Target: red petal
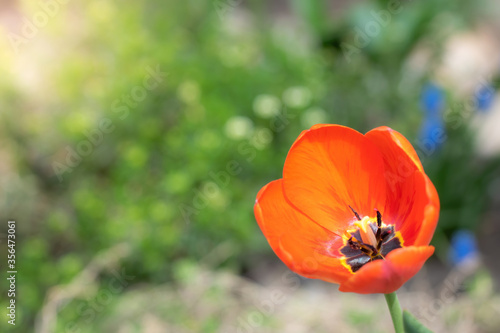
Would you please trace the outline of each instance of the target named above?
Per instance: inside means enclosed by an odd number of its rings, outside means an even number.
[[[337,125],[318,125],[302,133],[290,150],[284,166],[284,189],[285,195],[292,205],[316,222],[327,229],[340,235],[344,232],[346,228],[356,220],[348,205],[352,206],[361,216],[374,216],[374,209],[379,209],[383,212],[385,204],[385,191],[384,168],[382,157],[377,147],[360,133],[352,129]]]
[[[426,197],[430,199],[430,202],[426,205],[424,213],[424,218],[422,222],[419,230],[418,235],[414,243],[415,246],[419,246],[428,245],[430,242],[434,233],[439,218],[440,204],[438,195],[436,190],[429,178],[425,174],[426,193]]]
[[[434,187],[424,172],[416,152],[406,138],[399,133],[387,127],[379,127],[367,133],[366,137],[377,145],[383,157],[385,165],[386,192],[387,198],[385,209],[384,222],[396,225],[396,229],[401,231],[405,242],[404,246],[415,245],[428,245],[436,226],[439,209],[439,200]],[[425,235],[419,236],[420,229]],[[415,243],[418,236],[420,243]],[[421,228],[425,223],[425,228]]]
[[[261,189],[257,196],[254,212],[259,225],[274,252],[292,271],[309,278],[318,278],[329,282],[340,283],[352,275],[341,263],[339,259],[332,257],[337,254],[337,250],[342,244],[341,238],[315,223],[288,204],[283,194],[282,179],[271,182]]]
[[[419,158],[415,150],[409,141],[400,133],[386,126],[382,126],[373,129],[364,135],[375,143],[384,154],[384,160],[390,160],[394,163],[401,163],[396,170],[400,175],[408,172],[404,169],[407,169],[423,171],[423,168]]]
[[[434,252],[434,247],[430,246],[415,247],[411,246],[394,250],[387,255],[385,260],[376,260],[365,265],[355,274],[345,282],[340,285],[339,290],[345,292],[353,292],[362,294],[381,293],[389,294],[397,290],[420,270],[424,263]]]

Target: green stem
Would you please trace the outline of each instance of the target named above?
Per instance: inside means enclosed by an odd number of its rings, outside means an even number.
[[[402,310],[397,296],[395,292],[389,294],[385,294],[385,296],[392,319],[395,330],[396,333],[405,333],[404,329],[403,320]]]

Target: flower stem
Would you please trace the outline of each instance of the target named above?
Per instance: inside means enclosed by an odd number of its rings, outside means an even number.
[[[403,320],[402,310],[397,296],[395,292],[389,294],[385,294],[386,301],[391,315],[394,327],[396,333],[405,333],[404,329]]]

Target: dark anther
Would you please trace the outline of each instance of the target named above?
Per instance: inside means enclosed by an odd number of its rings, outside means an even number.
[[[371,255],[372,253],[372,251],[370,249],[363,247],[360,248],[361,252],[362,252],[368,255]]]
[[[349,246],[353,249],[360,249],[360,246],[358,242],[355,242],[351,239],[354,237],[350,237],[348,241]]]
[[[359,221],[361,221],[361,219],[358,213],[349,205],[349,207],[352,211],[358,220]]]
[[[382,218],[381,214],[377,209],[377,226],[378,226],[376,234],[377,244],[377,250],[380,250],[382,245],[382,240],[381,236],[382,228]]]
[[[380,239],[383,241],[391,234],[391,230],[385,230],[381,235]]]
[[[377,253],[377,251],[374,247],[369,244],[364,244],[364,246],[365,246],[373,253]]]
[[[355,250],[359,250],[363,253],[371,257],[375,256],[373,254],[378,255],[378,251],[374,247],[369,244],[366,244],[355,239],[353,241],[353,237],[350,237],[348,241],[349,246],[353,249]]]

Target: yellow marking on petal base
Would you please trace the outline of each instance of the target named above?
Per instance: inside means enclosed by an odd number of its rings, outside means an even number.
[[[401,247],[404,247],[404,240],[400,231],[396,231],[395,233],[395,237],[399,239]]]
[[[340,257],[341,264],[352,274],[355,274],[355,272],[353,272],[352,267],[348,264],[347,263],[347,259],[344,255],[341,259]]]

